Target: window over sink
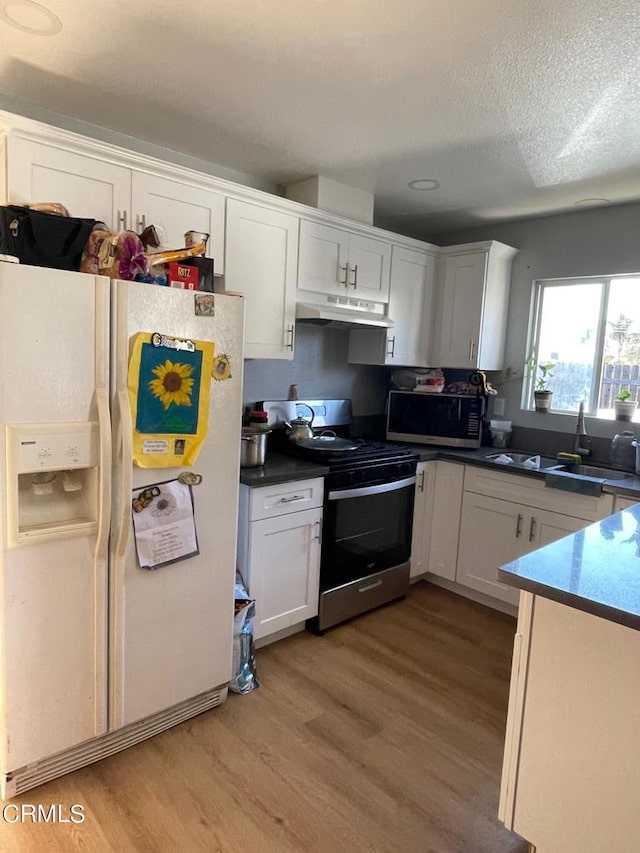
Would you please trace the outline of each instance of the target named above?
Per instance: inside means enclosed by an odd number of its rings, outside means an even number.
[[[551,410],[561,413],[576,413],[582,400],[585,404],[585,413],[593,417],[614,418],[614,400],[620,392],[629,391],[628,401],[640,402],[640,274],[536,281],[533,292],[528,354],[532,365],[553,364],[547,388],[553,392]],[[533,409],[533,392],[541,373],[532,368],[524,374],[522,408]]]

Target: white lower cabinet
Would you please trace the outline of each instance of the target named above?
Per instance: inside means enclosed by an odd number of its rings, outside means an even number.
[[[638,697],[640,693],[640,631],[523,591],[515,638],[498,817],[506,827],[522,836],[540,853],[637,853],[639,830],[637,792],[640,785]]]
[[[507,603],[518,605],[519,590],[502,583],[497,578],[498,568],[536,549],[584,528],[591,522],[611,514],[613,501],[610,495],[592,497],[545,489],[543,481],[467,466],[462,504],[456,581],[461,584]],[[513,499],[505,499],[502,495],[509,495]]]
[[[633,499],[620,496],[615,496],[614,501],[614,512],[618,512],[629,508],[635,505],[639,502]]]
[[[418,463],[416,473],[416,486],[413,519],[410,573],[411,578],[419,577],[427,572],[433,502],[433,497],[435,490],[435,476],[437,461]]]
[[[417,480],[414,510],[411,564],[411,578],[417,577],[428,572],[454,582],[456,576],[456,566],[458,546],[460,513],[464,473],[464,465],[440,460],[418,463],[416,475]]]
[[[254,638],[258,640],[303,622],[318,613],[321,526],[322,522],[323,482],[321,478],[255,488],[241,485],[238,549],[238,567],[255,602],[256,613],[253,622]]]
[[[587,524],[585,520],[537,509],[533,510],[520,504],[472,493],[465,491],[462,504],[460,545],[458,555],[457,581],[485,594],[514,605],[518,604],[519,590],[500,582],[497,578],[497,571],[499,567],[520,557],[527,553],[583,528]]]

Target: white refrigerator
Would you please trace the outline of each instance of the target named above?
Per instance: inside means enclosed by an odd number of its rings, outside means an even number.
[[[191,291],[0,262],[0,525],[0,795],[10,796],[114,752],[222,702],[230,679],[239,476],[244,304],[241,296],[207,294],[206,305]],[[213,342],[216,355],[226,355],[230,366],[211,385],[206,438],[194,465],[157,468],[132,465],[132,407],[127,381],[132,342],[139,333],[158,333],[169,340]],[[132,497],[138,488],[175,480],[188,471],[202,476],[199,485],[189,484],[198,553],[151,570],[140,567],[133,524]]]

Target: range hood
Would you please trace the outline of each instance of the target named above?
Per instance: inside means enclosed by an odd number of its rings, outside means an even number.
[[[394,323],[385,312],[385,306],[380,303],[370,302],[349,297],[315,294],[309,294],[309,301],[296,303],[296,322],[314,323],[318,325],[336,325],[356,327],[366,326],[370,327],[389,328],[393,327]]]

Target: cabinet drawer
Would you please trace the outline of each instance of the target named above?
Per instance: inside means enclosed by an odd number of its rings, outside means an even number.
[[[537,508],[591,521],[598,520],[613,513],[613,499],[611,495],[591,496],[572,493],[546,488],[543,480],[512,474],[507,474],[472,466],[465,466],[464,487],[465,491],[520,503],[532,508]]]
[[[322,506],[323,501],[324,481],[322,477],[307,480],[303,480],[251,489],[250,502],[250,520],[253,521]]]

